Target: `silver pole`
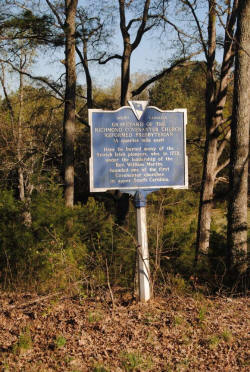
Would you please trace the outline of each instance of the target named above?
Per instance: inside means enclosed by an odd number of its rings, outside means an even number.
[[[151,297],[150,284],[150,270],[149,263],[148,240],[147,233],[146,210],[146,198],[141,192],[137,192],[136,195],[135,200],[137,211],[137,229],[138,251],[138,263],[139,285],[139,297],[140,301],[144,302],[148,301]]]

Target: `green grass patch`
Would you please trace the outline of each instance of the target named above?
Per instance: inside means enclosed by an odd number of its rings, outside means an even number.
[[[58,348],[62,348],[66,345],[67,341],[64,336],[60,335],[58,336],[57,337],[55,342],[55,346]]]
[[[140,353],[140,352],[137,351],[133,352],[124,352],[121,356],[122,367],[123,367],[126,372],[141,371],[146,371],[151,369],[152,367],[152,361],[148,358],[144,356]]]
[[[18,340],[13,346],[13,353],[17,354],[21,354],[33,348],[32,340],[29,328],[27,326],[22,333],[20,333]]]

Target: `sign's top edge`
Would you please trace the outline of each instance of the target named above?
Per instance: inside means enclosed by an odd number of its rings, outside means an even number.
[[[133,109],[129,106],[122,106],[116,110],[112,110],[94,109],[90,109],[87,111],[92,112],[103,112],[108,113],[113,112],[111,113],[117,112],[125,108],[132,110]],[[156,110],[163,113],[170,112],[187,112],[187,109],[185,108],[177,108],[173,110],[162,110],[155,106],[147,106],[147,110],[149,108],[157,109]]]
[[[137,119],[140,120],[142,116],[148,105],[148,101],[135,101],[129,100],[128,102]]]

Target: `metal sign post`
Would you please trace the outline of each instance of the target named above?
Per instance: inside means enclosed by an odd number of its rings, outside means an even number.
[[[146,218],[146,192],[141,191],[137,191],[134,199],[137,212],[137,235],[138,245],[137,252],[138,262],[139,296],[140,301],[144,302],[148,301],[151,297],[150,278],[149,253],[148,248],[147,225]]]

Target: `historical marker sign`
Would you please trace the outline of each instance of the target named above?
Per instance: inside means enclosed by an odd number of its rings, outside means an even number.
[[[163,111],[153,107],[147,107],[147,101],[129,101],[130,107],[123,107],[115,111],[89,110],[89,121],[91,128],[90,187],[90,191],[95,192],[116,189],[126,192],[136,192],[138,254],[139,294],[141,301],[147,301],[151,298],[149,258],[146,219],[146,194],[157,189],[169,187],[174,188],[187,188],[188,184],[186,146],[186,124],[187,120],[186,109],[179,109],[171,111]]]
[[[89,121],[91,128],[90,186],[90,191],[95,192],[115,189],[124,190],[171,188],[188,188],[186,145],[186,109],[178,109],[171,111],[162,111],[155,107],[146,107],[144,103],[140,108],[137,103],[130,102],[131,107],[123,107],[115,111],[89,110]]]

